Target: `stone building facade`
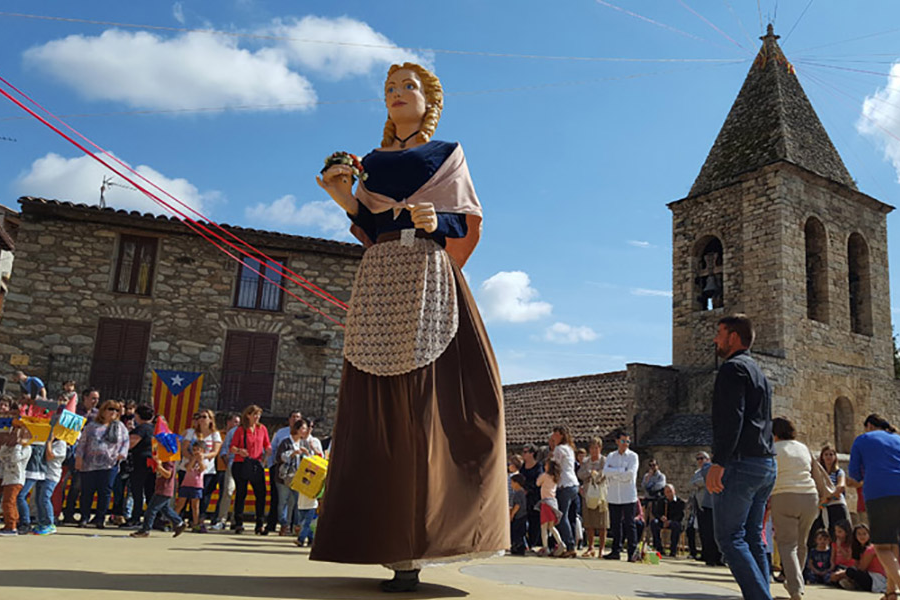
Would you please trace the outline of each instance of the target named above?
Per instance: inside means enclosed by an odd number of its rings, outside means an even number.
[[[20,198],[21,212],[16,247],[16,262],[0,324],[0,361],[9,372],[20,367],[45,379],[52,394],[63,379],[75,379],[79,386],[96,385],[105,396],[149,400],[151,369],[202,371],[205,375],[203,405],[235,410],[254,402],[276,416],[296,407],[327,421],[332,417],[342,365],[342,329],[262,277],[261,272],[324,313],[342,321],[345,312],[282,278],[266,259],[244,261],[254,269],[241,265],[175,219],[34,198]],[[349,300],[353,278],[364,248],[358,245],[226,226],[226,229],[344,302]]]
[[[627,397],[617,399],[615,408],[643,459],[653,456],[684,496],[697,450],[707,450],[711,441],[710,409],[718,360],[713,343],[718,319],[741,311],[751,316],[758,334],[752,352],[773,385],[773,413],[790,418],[798,428],[798,436],[814,450],[828,444],[847,454],[867,414],[878,411],[894,422],[900,421],[900,386],[894,376],[889,288],[886,216],[893,208],[859,191],[784,56],[770,27],[754,63],[688,196],[669,204],[673,220],[673,354],[671,367],[628,369]]]

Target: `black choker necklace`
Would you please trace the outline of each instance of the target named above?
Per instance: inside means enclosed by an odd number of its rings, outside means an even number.
[[[417,130],[405,138],[402,139],[394,135],[394,139],[400,143],[400,148],[403,149],[405,148],[408,141],[415,136],[421,132]]]

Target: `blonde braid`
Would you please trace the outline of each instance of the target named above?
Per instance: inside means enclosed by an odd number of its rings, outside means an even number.
[[[417,139],[423,143],[427,143],[433,136],[441,116],[443,105],[443,90],[439,78],[431,72],[418,64],[406,62],[401,65],[394,64],[390,67],[387,75],[387,79],[398,70],[403,69],[411,70],[419,76],[423,87],[422,91],[428,107],[423,117]],[[393,144],[396,131],[396,125],[388,118],[385,125],[381,147],[387,147]]]

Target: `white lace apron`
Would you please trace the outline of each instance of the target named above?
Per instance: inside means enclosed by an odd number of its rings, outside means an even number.
[[[432,239],[404,236],[404,238],[374,244],[365,252],[354,282],[344,338],[344,357],[359,370],[376,376],[392,376],[404,374],[432,363],[445,351],[456,334],[459,319],[455,281],[449,255]]]

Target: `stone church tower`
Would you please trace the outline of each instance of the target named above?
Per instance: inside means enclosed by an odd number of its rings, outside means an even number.
[[[859,191],[780,49],[770,24],[758,54],[688,197],[669,204],[673,217],[673,366],[679,370],[683,383],[681,410],[704,413],[709,409],[711,372],[717,364],[712,340],[719,317],[739,311],[751,316],[758,332],[753,351],[774,385],[774,414],[787,416],[797,424],[800,437],[813,448],[825,443],[836,444],[840,452],[847,452],[867,413],[881,412],[896,420],[900,412],[893,370],[886,217],[893,208]]]

